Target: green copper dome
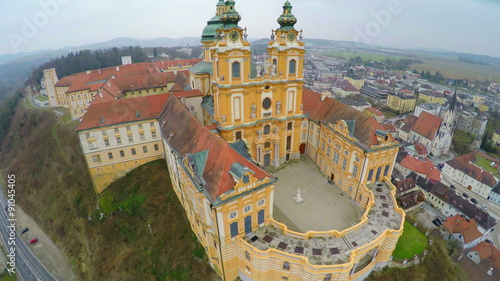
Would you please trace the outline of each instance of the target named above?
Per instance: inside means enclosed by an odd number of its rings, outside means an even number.
[[[289,1],[286,1],[283,7],[283,13],[277,20],[281,27],[280,26],[279,30],[289,31],[294,29],[294,25],[295,25],[297,21],[296,17],[292,14],[291,9],[292,11],[292,6]]]
[[[226,8],[226,10],[220,17],[223,24],[224,28],[238,27],[238,24],[241,19],[241,17],[234,7],[235,6],[235,2],[233,0],[229,0],[225,2]]]
[[[219,0],[219,3],[218,1],[217,6],[225,6],[225,4],[224,0]]]
[[[202,36],[202,41],[214,41],[218,29],[222,27],[222,23],[220,17],[221,16],[215,16],[207,22],[207,26],[203,29]]]

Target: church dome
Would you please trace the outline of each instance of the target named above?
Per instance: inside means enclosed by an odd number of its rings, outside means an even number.
[[[298,22],[297,21],[296,17],[292,14],[291,9],[292,11],[292,6],[289,1],[286,1],[283,7],[283,13],[277,20],[281,27],[278,29],[288,31],[294,29],[294,25]]]
[[[202,36],[202,41],[214,41],[218,29],[222,27],[222,25],[223,25],[221,21],[220,16],[216,15],[211,19],[207,22],[207,26],[203,29]]]
[[[225,2],[226,8],[226,10],[220,17],[223,24],[225,28],[238,27],[238,24],[241,19],[241,17],[239,13],[235,10],[234,5],[235,7],[235,3],[233,0],[229,0]]]

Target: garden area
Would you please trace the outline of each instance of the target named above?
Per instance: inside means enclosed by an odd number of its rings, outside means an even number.
[[[412,259],[416,255],[421,255],[428,246],[428,240],[424,233],[423,233],[406,220],[404,226],[403,234],[399,239],[395,249],[393,252],[393,257],[397,259]]]

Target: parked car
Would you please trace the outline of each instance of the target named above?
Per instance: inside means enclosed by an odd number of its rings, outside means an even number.
[[[31,242],[29,243],[34,244],[38,242],[38,240],[39,239],[35,238],[29,241]]]
[[[469,200],[475,204],[479,203],[478,202],[475,198],[472,198]]]
[[[450,188],[455,190],[457,188],[453,185],[450,185]]]
[[[485,205],[481,205],[481,207],[483,210],[487,210],[487,207]]]
[[[27,232],[28,230],[29,232],[29,228],[24,228],[21,232],[21,234],[23,234]]]
[[[463,197],[468,198],[469,197],[466,193],[462,193]]]
[[[442,219],[441,219],[438,217],[437,217],[431,222],[438,227],[440,227],[443,223]]]

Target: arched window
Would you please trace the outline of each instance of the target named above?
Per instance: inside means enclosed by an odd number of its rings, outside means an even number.
[[[240,76],[240,63],[238,62],[233,62],[232,65],[232,77],[235,78],[239,78]]]
[[[264,133],[265,135],[270,134],[270,129],[271,131],[270,126],[271,125],[265,125],[264,128]]]
[[[289,65],[289,73],[291,74],[295,74],[296,72],[296,60],[290,60]]]

